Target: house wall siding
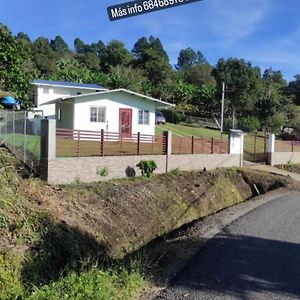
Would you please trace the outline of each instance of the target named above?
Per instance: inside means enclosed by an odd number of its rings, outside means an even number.
[[[74,104],[72,103],[57,103],[56,106],[56,118],[58,118],[58,111],[60,108],[61,112],[61,119],[56,121],[56,127],[58,128],[73,129],[74,119]]]
[[[141,160],[147,160],[151,159],[155,161],[158,167],[158,169],[154,172],[157,174],[161,174],[176,168],[179,168],[184,171],[201,170],[205,168],[208,170],[223,167],[236,167],[240,165],[240,155],[220,154],[215,154],[213,155],[175,155],[167,156],[163,155],[147,156],[129,156],[107,157],[63,158],[58,158],[50,160],[43,164],[43,169],[47,170],[48,174],[42,174],[42,177],[50,183],[55,184],[68,184],[73,183],[77,180],[84,182],[88,182],[105,181],[116,178],[128,177],[133,171],[138,176],[142,175],[136,165]],[[102,177],[96,173],[104,167],[108,168],[108,177]]]
[[[37,105],[36,109],[39,110],[43,110],[45,116],[49,118],[55,118],[55,104],[45,105],[41,105],[55,99],[61,98],[62,97],[73,96],[77,95],[77,93],[85,94],[92,93],[96,92],[96,88],[95,90],[91,89],[70,88],[64,87],[54,87],[50,85],[48,86],[45,85],[41,86],[34,86],[34,89],[36,89],[36,105]],[[48,94],[44,93],[45,88],[49,89],[49,93]]]
[[[155,135],[155,103],[148,100],[144,100],[140,98],[120,92],[121,93],[116,93],[100,95],[92,95],[83,100],[84,99],[75,99],[75,107],[74,114],[75,116],[74,129],[98,131],[103,130],[111,132],[119,132],[119,108],[125,108],[132,109],[132,133],[135,134],[139,132],[144,134]],[[90,122],[90,107],[94,106],[99,106],[106,107],[106,122],[102,123]],[[150,114],[149,123],[148,125],[138,125],[138,113],[139,109],[148,110]]]

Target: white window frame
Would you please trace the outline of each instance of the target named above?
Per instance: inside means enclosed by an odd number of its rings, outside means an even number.
[[[138,112],[138,125],[150,125],[150,111],[148,110],[143,109],[139,109]],[[140,120],[140,116],[142,114],[141,118]]]
[[[90,106],[89,115],[89,117],[90,123],[106,123],[106,107],[104,106]],[[92,116],[92,110],[95,109],[96,109],[96,117]],[[100,119],[101,115],[100,110],[104,110],[104,115],[102,119]]]

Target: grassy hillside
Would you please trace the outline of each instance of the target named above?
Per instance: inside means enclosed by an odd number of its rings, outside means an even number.
[[[154,240],[198,219],[251,198],[253,194],[253,183],[263,193],[276,188],[290,185],[291,181],[283,177],[260,172],[235,169],[223,169],[211,172],[173,172],[169,174],[159,175],[149,179],[138,178],[91,184],[77,184],[66,186],[53,186],[46,184],[35,178],[24,178],[27,174],[22,166],[7,151],[0,149],[0,299],[135,299],[143,288],[149,284],[144,272],[148,261],[155,262],[154,258],[141,257],[133,260],[130,254]]]
[[[138,265],[124,265],[102,260],[105,256],[103,248],[96,239],[71,222],[66,223],[60,218],[56,218],[54,211],[58,214],[61,210],[58,198],[51,203],[51,188],[41,184],[39,180],[22,178],[18,173],[24,173],[23,166],[17,163],[13,157],[0,148],[0,260],[0,299],[35,299],[131,299],[135,299],[140,291],[147,283],[143,277]],[[46,193],[43,197],[48,197],[49,207],[42,202],[41,193]],[[29,198],[26,188],[31,189]],[[48,209],[52,205],[54,206],[52,210]]]
[[[186,137],[191,136],[206,138],[220,138],[220,131],[211,129],[204,128],[192,127],[181,125],[169,123],[164,124],[166,125],[156,125],[156,135],[162,135],[163,131],[169,130],[173,132],[174,135]],[[224,133],[223,137],[227,137],[226,133],[225,135]]]

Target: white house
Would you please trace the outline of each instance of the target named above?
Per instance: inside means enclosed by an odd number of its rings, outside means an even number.
[[[63,97],[92,93],[100,91],[105,91],[106,89],[99,85],[93,84],[83,84],[70,82],[66,82],[43,80],[34,80],[31,82],[32,86],[34,104],[34,110],[39,110],[43,111],[44,117],[50,118],[55,118],[55,105],[43,105],[49,101]]]
[[[105,90],[94,93],[63,97],[47,102],[51,105],[55,105],[55,109],[57,124],[57,128],[73,129],[80,130],[100,131],[102,129],[108,132],[121,133],[127,135],[139,133],[153,135],[155,134],[155,112],[158,107],[165,107],[172,106],[172,104],[147,96],[124,89],[117,89],[115,90]]]

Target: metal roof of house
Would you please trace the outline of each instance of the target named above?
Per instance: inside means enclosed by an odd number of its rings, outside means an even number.
[[[69,96],[56,99],[43,104],[41,105],[47,105],[69,100],[82,99],[92,96],[97,95],[109,94],[118,92],[122,93],[123,92],[141,98],[158,103],[162,105],[163,106],[175,106],[175,105],[158,99],[148,96],[134,92],[129,90],[123,89],[116,89],[114,90],[107,90],[95,93],[92,93],[74,96]]]
[[[106,90],[103,86],[96,84],[87,84],[72,82],[55,81],[49,80],[34,80],[30,83],[34,85],[44,85],[51,86],[68,87],[73,88],[88,89],[95,89]]]

